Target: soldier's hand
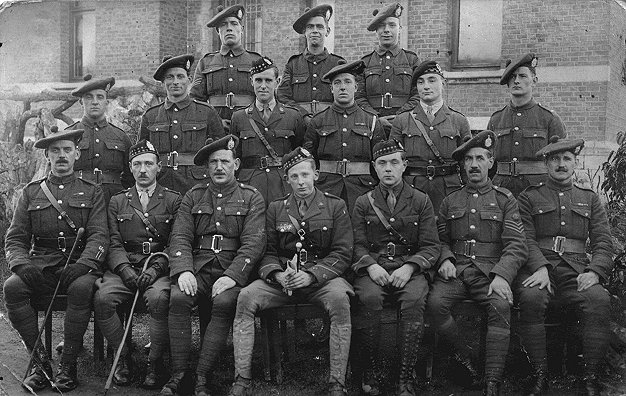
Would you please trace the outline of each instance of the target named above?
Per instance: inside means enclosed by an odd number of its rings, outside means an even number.
[[[151,285],[155,282],[158,277],[158,270],[154,267],[150,267],[145,271],[138,276],[136,280],[136,284],[138,288],[142,293]]]
[[[451,278],[456,278],[456,268],[454,264],[449,260],[447,258],[441,265],[438,271],[439,276],[445,280],[449,280]]]
[[[389,281],[391,285],[399,289],[403,288],[410,279],[415,270],[414,264],[406,263],[399,268],[393,271],[390,275]]]
[[[122,264],[117,272],[125,286],[132,292],[137,289],[137,281],[138,277],[137,274],[130,264]]]
[[[82,276],[92,271],[88,266],[79,263],[75,263],[66,266],[61,273],[60,279],[61,285],[65,290],[77,279]]]
[[[525,287],[533,287],[538,285],[540,290],[547,286],[547,290],[552,294],[552,290],[548,271],[546,266],[543,266],[536,271],[530,276],[523,281],[522,284]]]
[[[316,279],[313,275],[305,271],[292,272],[287,278],[287,281],[285,287],[286,289],[290,290],[307,287],[313,283]]]
[[[23,264],[13,268],[13,272],[30,288],[36,290],[42,285],[45,281],[42,271],[40,268],[32,264]]]
[[[505,279],[498,275],[495,275],[494,279],[489,286],[487,296],[491,296],[495,292],[499,296],[504,299],[508,301],[511,306],[513,303],[513,295],[509,283]]]
[[[227,276],[223,276],[219,278],[218,278],[216,282],[213,284],[211,298],[214,298],[221,293],[235,286],[236,284],[235,280]]]
[[[185,271],[179,275],[178,282],[178,286],[180,290],[184,293],[189,296],[195,296],[197,291],[197,281],[195,275],[190,271]]]
[[[368,265],[367,270],[369,275],[373,282],[383,287],[390,283],[390,279],[389,274],[383,267],[378,264],[373,264],[369,266]]]
[[[598,283],[599,283],[599,278],[598,274],[592,271],[589,271],[578,275],[577,280],[578,288],[576,289],[580,292],[585,290]]]
[[[274,275],[274,280],[280,284],[283,288],[286,288],[288,273],[288,271],[276,271]]]

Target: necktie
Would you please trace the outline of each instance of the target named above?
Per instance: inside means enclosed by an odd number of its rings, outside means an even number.
[[[300,216],[302,217],[306,214],[307,208],[307,204],[305,200],[299,200],[298,203],[298,207]]]
[[[432,123],[434,121],[435,117],[433,113],[433,108],[432,106],[428,106],[427,109],[427,116],[430,122]]]
[[[139,197],[142,208],[144,212],[146,211],[148,206],[149,200],[148,192],[146,191],[143,191],[139,192]]]
[[[270,117],[271,113],[269,106],[269,104],[264,104],[263,107],[263,118],[266,123],[268,122]]]
[[[387,205],[392,213],[394,209],[397,201],[396,197],[393,191],[391,190],[389,190],[386,201],[387,201]]]

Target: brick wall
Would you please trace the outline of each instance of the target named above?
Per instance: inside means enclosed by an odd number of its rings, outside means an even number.
[[[163,0],[158,3],[160,12],[159,19],[159,32],[160,58],[166,55],[177,56],[188,52],[187,45],[187,19],[188,11],[186,2],[175,0]]]
[[[610,80],[608,86],[608,100],[606,106],[606,139],[615,143],[615,136],[619,130],[626,132],[626,3],[622,1],[622,6],[616,2],[611,1],[610,9],[610,30],[608,36],[611,48],[609,62],[611,67]]]
[[[264,27],[261,54],[270,57],[279,68],[281,74],[290,56],[303,52],[305,44],[301,39],[302,35],[300,35],[294,31],[292,26],[296,19],[305,10],[304,1],[285,2],[284,0],[267,0],[263,2],[262,15],[262,22]]]

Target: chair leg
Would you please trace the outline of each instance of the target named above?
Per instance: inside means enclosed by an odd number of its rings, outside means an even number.
[[[277,335],[281,334],[280,321],[271,318],[271,336],[273,349],[274,359],[274,364],[276,383],[280,385],[283,379],[282,366],[282,362],[283,358],[282,353],[282,347],[280,338],[282,338]]]
[[[263,355],[263,368],[264,376],[266,381],[271,381],[271,362],[270,339],[270,325],[265,317],[260,317],[261,332],[261,336]]]
[[[52,359],[52,315],[49,315],[45,322],[44,327],[45,325],[45,345],[49,360],[50,359]]]

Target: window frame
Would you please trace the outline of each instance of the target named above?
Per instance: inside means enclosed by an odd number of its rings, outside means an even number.
[[[76,74],[76,61],[77,35],[76,33],[78,20],[86,14],[95,13],[95,8],[87,7],[89,8],[82,8],[79,2],[74,2],[76,3],[70,7],[70,18],[69,63],[69,81],[71,82],[82,81],[85,73],[84,65],[81,65],[82,73],[79,75]]]

